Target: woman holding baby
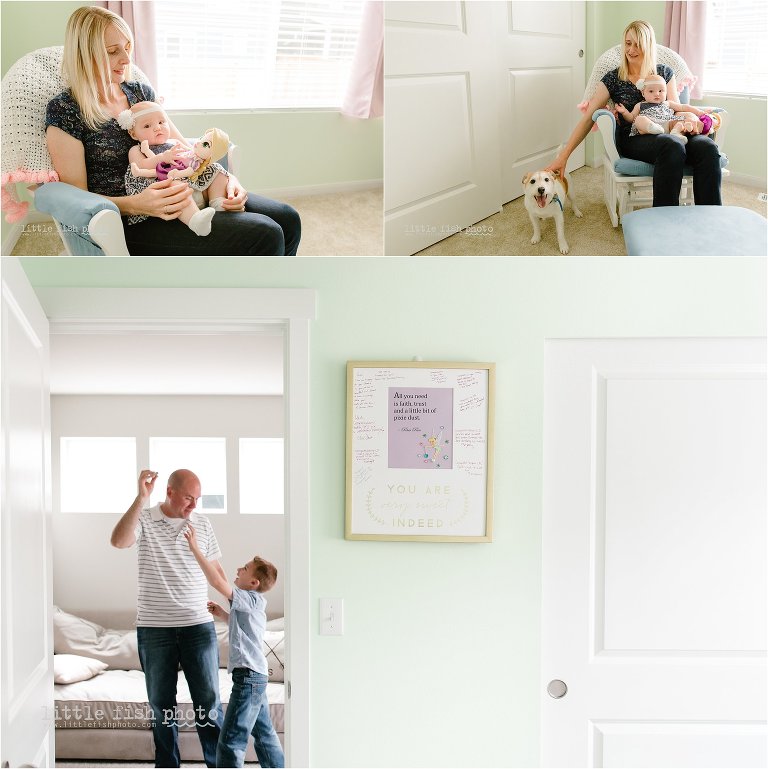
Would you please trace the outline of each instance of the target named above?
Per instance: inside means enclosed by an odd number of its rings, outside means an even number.
[[[718,147],[710,137],[699,135],[682,136],[679,132],[647,133],[638,132],[628,117],[645,98],[640,88],[650,79],[660,76],[666,84],[666,99],[676,99],[678,92],[674,73],[669,66],[656,64],[656,42],[653,28],[644,21],[633,21],[624,31],[622,64],[603,77],[589,103],[584,116],[575,127],[567,144],[547,169],[563,174],[569,156],[589,133],[593,126],[592,116],[595,110],[606,107],[608,100],[613,100],[622,116],[618,118],[617,147],[622,156],[653,164],[653,206],[678,206],[685,164],[693,167],[694,200],[698,205],[721,205],[721,167]]]
[[[61,181],[106,197],[117,205],[123,218],[126,243],[131,255],[296,255],[301,233],[299,214],[290,206],[247,192],[233,175],[228,175],[226,190],[209,234],[201,238],[178,219],[191,202],[192,190],[187,181],[168,179],[152,183],[137,194],[126,195],[124,179],[129,152],[136,142],[117,122],[118,116],[139,102],[155,102],[155,94],[151,87],[131,79],[132,32],[121,17],[101,7],[86,6],[76,9],[68,21],[64,49],[64,70],[71,87],[49,103],[46,115],[46,142],[55,169]],[[182,145],[187,142],[172,122],[168,121],[169,137]],[[144,217],[140,223],[128,225],[128,217]]]

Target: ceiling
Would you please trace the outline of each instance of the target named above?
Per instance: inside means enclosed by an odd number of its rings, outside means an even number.
[[[205,394],[228,395],[281,395],[283,391],[283,337],[279,331],[264,330],[254,334],[218,335],[136,333],[126,334],[50,334],[51,394],[131,394],[196,395]]]

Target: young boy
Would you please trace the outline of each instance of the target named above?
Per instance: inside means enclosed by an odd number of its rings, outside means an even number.
[[[215,603],[207,602],[208,610],[216,617],[229,622],[229,657],[228,672],[232,674],[233,685],[218,744],[216,763],[217,767],[243,767],[249,732],[253,735],[255,750],[261,767],[284,767],[284,756],[282,748],[271,721],[266,693],[268,674],[267,662],[263,653],[262,640],[266,622],[266,601],[262,594],[272,588],[277,578],[277,571],[274,565],[258,556],[238,569],[233,588],[219,573],[198,547],[194,528],[188,524],[184,534],[191,550],[210,584],[230,602],[231,614]]]

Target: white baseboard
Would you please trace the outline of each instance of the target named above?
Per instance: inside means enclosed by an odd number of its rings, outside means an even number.
[[[350,193],[379,189],[383,187],[383,180],[379,179],[312,185],[297,187],[273,188],[258,190],[254,190],[258,194],[271,198],[276,198],[323,195],[327,194]]]
[[[765,190],[767,185],[767,180],[744,174],[731,172],[728,178],[729,181],[746,186],[755,188]]]

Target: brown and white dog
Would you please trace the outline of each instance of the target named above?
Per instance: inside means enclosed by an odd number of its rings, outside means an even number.
[[[582,217],[582,213],[569,195],[567,174],[564,178],[549,171],[536,171],[528,174],[523,178],[524,194],[524,204],[530,218],[533,228],[533,236],[530,242],[535,244],[541,241],[540,219],[554,218],[560,253],[568,254],[569,248],[564,235],[564,207],[569,202],[576,217]]]

